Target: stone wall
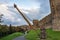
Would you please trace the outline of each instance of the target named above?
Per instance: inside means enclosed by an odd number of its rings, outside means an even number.
[[[53,30],[58,31],[60,31],[60,0],[51,0],[50,4],[51,2],[51,7],[52,19],[52,23],[53,25],[52,26]]]
[[[51,28],[52,26],[52,19],[51,21],[52,17],[52,14],[49,14],[49,15],[45,17],[41,20],[39,21],[39,25],[40,27]]]
[[[44,26],[46,28],[51,28],[55,31],[60,31],[60,0],[50,0],[51,12],[51,14],[50,14],[41,20],[40,20],[39,24],[40,26]]]

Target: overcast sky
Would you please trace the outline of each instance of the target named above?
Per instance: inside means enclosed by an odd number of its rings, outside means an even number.
[[[50,14],[50,9],[49,0],[0,0],[0,14],[3,14],[4,15],[2,20],[3,20],[5,21],[1,24],[5,24],[10,25],[8,24],[17,25],[23,25],[28,24],[26,22],[19,13],[14,7],[14,2],[23,13],[24,15],[25,13],[26,17],[30,20],[31,24],[34,19],[40,20],[46,16]]]

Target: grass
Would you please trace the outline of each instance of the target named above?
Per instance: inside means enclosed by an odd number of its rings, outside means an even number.
[[[60,40],[60,31],[54,31],[50,29],[48,29],[46,30],[47,38],[46,40]],[[27,40],[40,40],[38,34],[40,34],[40,31],[38,29],[37,31],[31,30],[26,36]]]
[[[60,31],[54,31],[50,29],[48,30],[47,31],[47,40],[60,40]]]
[[[38,30],[34,31],[36,30],[32,30],[26,35],[26,39],[29,40],[38,40],[38,35],[40,31]]]
[[[22,35],[23,34],[19,32],[15,32],[17,33],[14,33],[5,37],[1,38],[0,40],[11,40],[17,37]]]
[[[60,40],[60,31],[54,31],[50,29],[47,29],[46,31],[47,35],[47,39],[45,40]],[[41,40],[39,38],[40,30],[36,30],[35,32],[35,30],[31,30],[26,36],[26,39],[29,40]],[[5,37],[1,38],[0,40],[11,40],[17,37],[22,35],[23,34],[19,32],[15,32],[17,33],[14,33]]]

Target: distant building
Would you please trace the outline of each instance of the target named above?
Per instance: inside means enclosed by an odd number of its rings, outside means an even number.
[[[25,29],[29,30],[29,26],[27,25],[22,25],[19,27],[25,30],[27,30]]]

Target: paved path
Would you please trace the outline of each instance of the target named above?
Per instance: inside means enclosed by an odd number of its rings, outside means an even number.
[[[28,34],[26,32],[23,36],[16,37],[16,38],[12,40],[26,40],[25,36]]]
[[[25,40],[27,39],[23,36],[20,36],[14,39],[12,40]]]

